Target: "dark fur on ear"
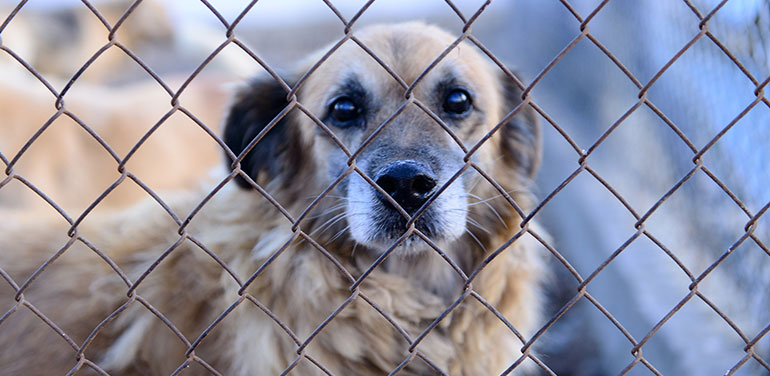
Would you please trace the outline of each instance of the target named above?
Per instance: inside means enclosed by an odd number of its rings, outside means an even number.
[[[270,77],[255,80],[236,94],[225,123],[224,142],[236,156],[240,155],[252,141],[289,103],[286,99],[287,93],[279,83]],[[263,184],[281,176],[285,178],[282,183],[287,185],[290,180],[284,177],[295,176],[303,163],[303,154],[299,130],[290,111],[261,139],[241,162],[241,169],[256,182]],[[245,178],[239,175],[235,180],[241,187],[252,188]],[[228,159],[228,168],[232,164],[232,160]]]
[[[537,114],[531,106],[527,105],[500,130],[502,136],[501,147],[504,162],[513,168],[524,177],[533,178],[540,166],[542,150],[542,144],[539,120]],[[506,102],[504,106],[505,116],[522,102],[522,91],[513,79],[503,72],[500,72],[499,78],[501,82],[503,94]]]

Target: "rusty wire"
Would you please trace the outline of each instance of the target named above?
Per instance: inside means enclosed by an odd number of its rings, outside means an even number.
[[[325,374],[333,374],[304,349],[352,301],[359,298],[376,310],[407,341],[409,354],[390,374],[396,374],[418,356],[440,374],[446,374],[419,349],[422,339],[465,299],[475,299],[499,319],[523,344],[521,357],[502,374],[508,374],[526,360],[532,360],[545,374],[556,374],[532,350],[534,344],[580,300],[590,301],[630,342],[633,359],[620,373],[625,374],[640,363],[655,375],[662,375],[643,354],[643,346],[689,301],[697,297],[726,322],[745,344],[745,356],[726,372],[731,375],[752,358],[770,372],[770,364],[755,351],[755,346],[770,330],[770,324],[753,337],[743,331],[699,290],[699,284],[739,246],[750,239],[770,256],[770,250],[755,233],[758,219],[768,211],[770,202],[754,214],[704,163],[702,156],[754,107],[763,104],[770,109],[770,100],[763,95],[770,78],[754,77],[717,37],[709,31],[709,22],[728,0],[723,0],[705,15],[689,0],[682,0],[700,21],[690,40],[646,83],[639,80],[589,30],[590,23],[610,0],[604,0],[584,17],[566,0],[558,0],[580,24],[575,31],[576,35],[526,86],[472,34],[472,25],[492,1],[486,0],[472,15],[466,15],[450,0],[444,0],[463,24],[460,34],[413,83],[407,84],[355,35],[356,22],[375,0],[369,0],[349,20],[328,0],[321,0],[339,20],[343,30],[343,36],[292,86],[281,79],[274,69],[236,37],[235,28],[258,1],[253,1],[230,23],[207,0],[200,0],[226,29],[223,42],[195,69],[178,89],[172,88],[140,58],[116,38],[116,32],[142,1],[135,0],[113,26],[88,0],[81,1],[108,32],[107,42],[77,71],[59,92],[37,70],[0,41],[0,49],[15,60],[43,84],[55,99],[55,112],[15,155],[0,155],[6,176],[0,182],[0,189],[15,178],[47,202],[70,225],[67,242],[21,284],[16,281],[0,266],[0,275],[15,292],[16,304],[0,317],[0,325],[19,309],[28,309],[68,343],[77,362],[70,375],[86,367],[100,374],[108,374],[83,353],[100,330],[133,304],[141,304],[167,326],[187,349],[184,360],[173,374],[177,374],[192,363],[197,363],[215,375],[221,374],[194,352],[199,344],[233,309],[246,302],[255,305],[276,323],[297,346],[297,357],[282,374],[289,373],[304,358]],[[410,104],[416,105],[448,132],[466,154],[465,164],[440,190],[444,190],[465,171],[474,170],[497,189],[522,218],[518,233],[490,254],[477,268],[467,275],[436,245],[413,225],[416,219],[435,199],[435,195],[411,216],[356,166],[356,156]],[[403,103],[397,111],[379,126],[357,150],[348,150],[327,126],[298,101],[296,94],[308,77],[343,44],[349,41],[356,43],[380,65],[404,90]],[[232,44],[245,52],[286,90],[288,104],[239,155],[234,155],[214,132],[182,105],[179,98],[186,88],[223,49]],[[646,96],[649,90],[667,69],[698,41],[703,39],[712,41],[753,84],[755,99],[702,147],[697,146]],[[88,67],[110,48],[120,49],[144,70],[169,96],[170,110],[121,158],[91,127],[66,108],[66,94]],[[295,218],[272,196],[241,170],[240,162],[279,121],[294,109],[303,112],[347,154],[349,168]],[[530,97],[530,93],[553,68],[582,40],[588,40],[619,68],[638,90],[637,101],[592,144],[584,149]],[[488,57],[522,90],[522,102],[475,145],[467,145],[423,103],[412,95],[412,90],[447,54],[463,41],[477,46]],[[630,115],[642,107],[648,107],[673,131],[692,153],[692,168],[647,210],[636,209],[589,165],[591,155]],[[180,217],[154,192],[126,168],[126,164],[152,133],[177,111],[184,114],[211,137],[233,161],[232,172],[218,183],[187,217]],[[537,112],[575,151],[577,168],[528,213],[469,157],[502,126],[528,106]],[[303,221],[321,199],[351,174],[358,174],[388,199],[408,221],[406,232],[357,278],[352,274],[327,250],[302,229]],[[531,235],[566,268],[578,284],[576,292],[532,337],[525,337],[473,288],[473,280],[485,266],[525,234]],[[635,218],[635,232],[587,277],[583,276],[550,244],[530,224],[537,215],[560,191],[581,174],[593,177]],[[185,229],[192,219],[222,187],[238,176],[242,176],[291,223],[292,236],[244,281],[224,261]],[[418,235],[445,260],[465,282],[462,294],[419,335],[413,338],[358,287],[362,281],[402,242],[411,235]],[[56,119],[63,116],[72,119],[114,159],[119,177],[80,216],[72,216],[33,184],[14,171],[15,164]],[[661,205],[698,171],[703,171],[746,215],[745,233],[699,275],[691,272],[671,250],[645,228],[645,222]],[[76,342],[25,298],[24,291],[76,242],[83,243],[111,267],[128,288],[124,303],[97,325],[82,345]],[[641,338],[636,338],[587,290],[587,286],[633,242],[642,237],[648,238],[681,269],[690,281],[689,290],[675,306]],[[297,239],[305,240],[332,262],[350,285],[350,296],[306,338],[300,338],[262,302],[246,292],[248,286]],[[134,282],[108,256],[77,232],[79,223],[111,192],[127,179],[133,181],[158,203],[178,226],[178,239],[149,266]],[[190,240],[224,269],[240,287],[238,298],[191,342],[174,324],[136,291],[141,282],[170,254],[186,240]],[[20,1],[0,26],[0,35],[27,2]]]

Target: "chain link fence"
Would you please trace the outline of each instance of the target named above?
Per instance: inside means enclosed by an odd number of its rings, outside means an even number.
[[[666,44],[658,40],[639,40],[639,44],[667,45],[671,51],[658,49],[660,55],[649,60],[663,63],[642,74],[628,67],[652,62],[629,62],[612,52],[624,47],[622,56],[629,56],[627,46],[620,46],[615,38],[591,31],[595,21],[607,13],[635,12],[647,4],[609,9],[615,1],[553,1],[545,7],[538,1],[530,4],[516,3],[511,12],[525,14],[534,7],[563,12],[560,20],[572,19],[560,27],[570,39],[541,47],[544,51],[557,50],[547,61],[536,63],[537,70],[522,83],[473,31],[483,28],[483,17],[492,3],[490,0],[471,5],[444,0],[459,27],[449,28],[458,37],[415,82],[407,83],[356,36],[359,20],[381,1],[367,1],[351,15],[346,15],[329,0],[320,1],[336,18],[343,34],[295,84],[286,83],[277,72],[282,70],[264,59],[241,37],[239,25],[252,12],[259,12],[259,2],[248,2],[234,19],[224,16],[207,0],[200,1],[221,25],[222,33],[218,43],[181,83],[171,84],[121,40],[120,28],[146,6],[141,0],[132,3],[111,23],[101,12],[98,2],[81,1],[89,17],[97,19],[107,38],[99,48],[60,86],[27,61],[30,57],[3,43],[5,31],[28,5],[24,0],[11,9],[0,25],[0,48],[10,59],[17,75],[31,75],[44,86],[53,102],[52,114],[43,124],[24,124],[37,130],[19,148],[0,148],[5,175],[0,182],[0,194],[11,191],[12,185],[34,193],[35,201],[45,203],[67,222],[66,240],[31,275],[13,278],[8,265],[0,265],[0,274],[10,288],[14,299],[0,318],[0,329],[9,318],[28,310],[68,343],[75,364],[70,374],[88,369],[99,374],[107,373],[83,353],[107,323],[119,317],[130,307],[141,305],[167,326],[186,350],[174,375],[195,363],[213,375],[221,373],[195,353],[209,334],[241,304],[254,304],[272,319],[297,344],[297,358],[282,373],[290,375],[300,362],[308,361],[325,374],[334,374],[304,349],[355,300],[364,300],[397,330],[407,342],[407,355],[390,373],[397,374],[417,359],[422,359],[436,374],[448,374],[417,347],[447,317],[469,300],[480,302],[523,342],[520,359],[510,365],[503,374],[512,373],[525,362],[542,374],[669,374],[678,368],[667,366],[676,362],[667,358],[696,357],[700,355],[687,352],[697,346],[690,343],[693,338],[667,340],[678,352],[663,358],[650,344],[662,337],[681,336],[688,331],[674,331],[673,334],[661,334],[669,327],[679,327],[673,321],[698,300],[726,326],[731,345],[738,344],[741,355],[731,359],[728,367],[706,370],[714,374],[764,374],[770,372],[770,353],[765,334],[769,331],[767,265],[770,254],[766,214],[770,204],[762,194],[752,194],[752,186],[766,191],[767,174],[753,179],[742,175],[757,171],[725,171],[722,160],[758,158],[758,165],[767,164],[767,152],[753,154],[755,150],[730,150],[733,144],[726,141],[742,123],[755,121],[756,112],[770,110],[770,100],[764,96],[770,73],[767,71],[767,4],[758,3],[752,22],[758,26],[749,33],[749,42],[742,32],[722,28],[727,21],[714,21],[736,2],[727,0],[712,3],[687,0],[667,2],[665,7],[680,7],[677,11],[647,9],[646,16],[679,14],[690,19],[679,27],[678,35],[688,36],[679,41],[674,36]],[[537,112],[546,133],[546,169],[549,168],[549,146],[557,143],[574,165],[558,168],[566,177],[549,180],[553,189],[544,188],[540,200],[530,208],[522,207],[500,185],[470,158],[502,124],[497,125],[478,145],[460,145],[466,155],[466,164],[441,188],[443,190],[466,170],[475,171],[499,190],[520,216],[520,230],[500,247],[490,251],[484,262],[470,270],[463,270],[413,224],[436,198],[434,195],[413,217],[404,212],[410,229],[359,275],[348,270],[302,226],[321,200],[348,176],[359,175],[397,207],[401,207],[354,163],[357,156],[376,138],[372,137],[357,150],[350,150],[338,140],[338,146],[349,159],[349,169],[300,213],[293,215],[267,189],[252,182],[256,192],[274,205],[294,234],[268,261],[244,280],[186,228],[226,184],[242,174],[240,163],[277,121],[294,109],[314,120],[320,131],[335,139],[333,131],[297,99],[296,93],[316,69],[344,43],[356,43],[398,82],[405,94],[401,108],[373,132],[376,137],[407,105],[414,105],[430,115],[429,106],[410,94],[425,75],[461,43],[473,44],[520,87],[522,102],[504,118],[509,119],[528,109]],[[220,139],[215,120],[202,120],[186,106],[185,94],[224,50],[239,49],[284,87],[288,104],[239,156],[235,154]],[[443,256],[462,279],[464,287],[443,312],[417,336],[409,335],[387,312],[357,288],[408,236],[417,235]],[[79,84],[83,74],[109,52],[123,53],[164,92],[165,112],[152,127],[125,151],[118,152],[85,117],[88,107],[76,111],[68,105],[68,93]],[[76,243],[82,243],[112,267],[124,282],[127,294],[122,303],[82,343],[72,337],[37,307],[34,300],[27,300],[24,292]],[[300,337],[269,306],[248,294],[245,289],[296,240],[306,241],[333,262],[339,273],[346,278],[351,295],[306,338]],[[130,162],[171,118],[181,117],[234,162],[228,175],[218,182],[187,216],[173,211],[172,206],[131,168]],[[240,286],[240,295],[227,310],[221,311],[205,330],[192,338],[136,291],[150,274],[161,272],[157,266],[182,242],[191,241],[217,262]],[[79,225],[103,205],[99,205],[133,181],[178,227],[177,241],[133,281],[113,260],[79,231]],[[29,153],[46,153],[33,147],[60,118],[69,118],[99,146],[99,154],[107,154],[115,174],[105,187],[97,189],[97,198],[82,208],[62,205],[17,168]],[[507,250],[509,245],[524,236],[538,240],[557,277],[547,283],[560,285],[551,288],[552,308],[546,310],[542,326],[530,337],[521,333],[474,289],[472,283],[487,264]],[[537,95],[542,86],[571,87],[563,81],[583,78],[554,73],[558,66],[580,63],[569,59],[587,45],[616,71],[607,85],[631,87],[632,101],[603,97],[586,100],[602,101],[613,110],[614,120],[595,137],[573,125],[563,114],[573,109],[552,109],[542,103]],[[558,217],[565,207],[553,203],[563,197],[591,202],[591,199],[568,194],[569,188],[588,178],[593,189],[608,196],[634,219],[622,231],[630,233],[598,262],[587,264],[581,260],[581,250],[564,252],[569,247],[560,235],[569,231],[581,232],[581,223],[554,224],[551,240],[531,224],[544,216]],[[648,308],[656,304],[653,323],[637,322],[605,298],[619,292],[607,292],[618,285],[601,279],[641,242],[676,266],[676,278],[685,280],[684,289],[665,292],[674,297],[673,304],[650,301],[656,298],[641,298],[636,302]],[[716,100],[709,106],[730,102],[730,117],[705,110],[682,117],[676,106],[677,90],[684,90],[685,96],[697,96],[698,84],[673,87],[667,79],[676,69],[680,74],[709,72],[708,63],[693,69],[676,65],[693,51],[702,51],[704,45],[749,83],[738,89],[746,91],[736,105],[732,99]],[[707,207],[697,201],[685,205],[684,220],[692,220],[692,237],[725,243],[714,238],[720,230],[702,232],[704,229],[741,225],[725,247],[693,254],[680,250],[689,244],[670,245],[658,231],[660,224],[649,224],[658,213],[668,214],[667,204],[680,196],[705,197],[716,189],[721,198]],[[621,368],[615,368],[620,361],[603,359],[614,354],[607,350],[580,349],[581,335],[586,347],[602,347],[603,336],[584,332],[595,330],[571,322],[580,321],[583,314],[570,318],[571,313],[591,309],[610,323],[615,336],[620,333],[622,340],[612,342],[625,352]],[[640,182],[606,168],[617,157],[612,154],[634,149],[637,141],[643,150],[660,154],[634,166],[615,166],[615,169],[646,172]],[[641,111],[655,118],[655,130],[644,130],[648,135],[664,129],[668,136],[653,140],[636,139],[639,133],[624,133]],[[733,317],[746,314],[741,307],[723,306],[703,286],[717,279],[718,288],[726,289],[714,295],[731,295],[732,287],[747,295],[737,294],[752,313],[738,320]],[[640,201],[629,187],[650,182],[666,188],[655,197]],[[559,37],[543,36],[542,40],[525,32],[516,36],[533,45],[554,42]],[[693,135],[689,117],[710,125],[709,129]],[[435,116],[430,116],[457,141],[461,137]],[[628,291],[650,285],[655,277],[629,282],[638,285]],[[638,38],[651,37],[645,33],[657,26],[639,27]],[[767,137],[766,123],[756,131],[757,137]],[[677,168],[661,169],[659,163],[672,163]],[[753,274],[746,275],[746,266],[758,266]],[[702,374],[689,368],[679,374]],[[727,184],[722,174],[735,173]],[[1,220],[11,223],[19,218],[7,216]],[[658,175],[674,176],[672,184]],[[734,187],[734,181],[746,182],[746,186]],[[620,147],[606,146],[622,139]],[[503,36],[494,43],[508,43]],[[720,272],[734,277],[715,277]],[[635,267],[626,265],[620,274]],[[73,185],[88,185],[80,180]]]

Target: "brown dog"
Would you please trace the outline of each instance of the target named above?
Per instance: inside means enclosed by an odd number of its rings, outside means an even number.
[[[539,162],[539,131],[534,114],[527,105],[486,140],[485,136],[521,103],[519,89],[474,47],[462,42],[417,82],[408,100],[403,86],[356,43],[349,40],[302,82],[295,102],[287,103],[287,92],[272,78],[260,79],[238,92],[225,125],[224,140],[235,155],[248,153],[234,165],[238,185],[227,184],[197,210],[201,195],[181,196],[168,203],[176,218],[152,201],[113,216],[87,218],[67,237],[67,225],[0,222],[0,265],[18,285],[0,290],[0,303],[11,312],[0,320],[2,374],[50,374],[76,368],[99,368],[114,374],[169,374],[181,366],[236,375],[276,375],[287,369],[298,375],[384,375],[398,368],[402,375],[448,374],[472,376],[499,374],[520,358],[521,341],[499,317],[504,317],[527,340],[538,324],[542,267],[535,241],[528,235],[517,237],[521,220],[509,199],[526,208],[531,200],[527,189]],[[418,23],[370,27],[354,34],[409,86],[455,38],[437,28]],[[48,258],[56,259],[33,279],[29,276]],[[466,151],[485,138],[483,143],[465,163]],[[291,110],[283,117],[276,117],[288,103]],[[276,200],[286,210],[277,210],[271,201]],[[490,261],[488,257],[499,248],[503,250]],[[107,263],[95,249],[115,262]],[[469,285],[461,275],[473,275]]]

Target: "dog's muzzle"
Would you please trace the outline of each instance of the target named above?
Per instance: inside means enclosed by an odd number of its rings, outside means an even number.
[[[447,174],[424,162],[411,159],[390,161],[383,165],[371,168],[370,175],[378,187],[371,186],[362,178],[350,180],[347,195],[347,214],[352,238],[377,250],[384,251],[409,230],[408,223],[423,235],[435,241],[456,239],[465,230],[467,203],[461,181],[451,184],[439,193],[440,188],[445,183]],[[417,240],[421,237],[413,233],[400,244],[402,252],[420,251],[428,246]],[[427,203],[431,203],[420,213],[418,218],[413,218]],[[403,211],[395,209],[399,206]]]

